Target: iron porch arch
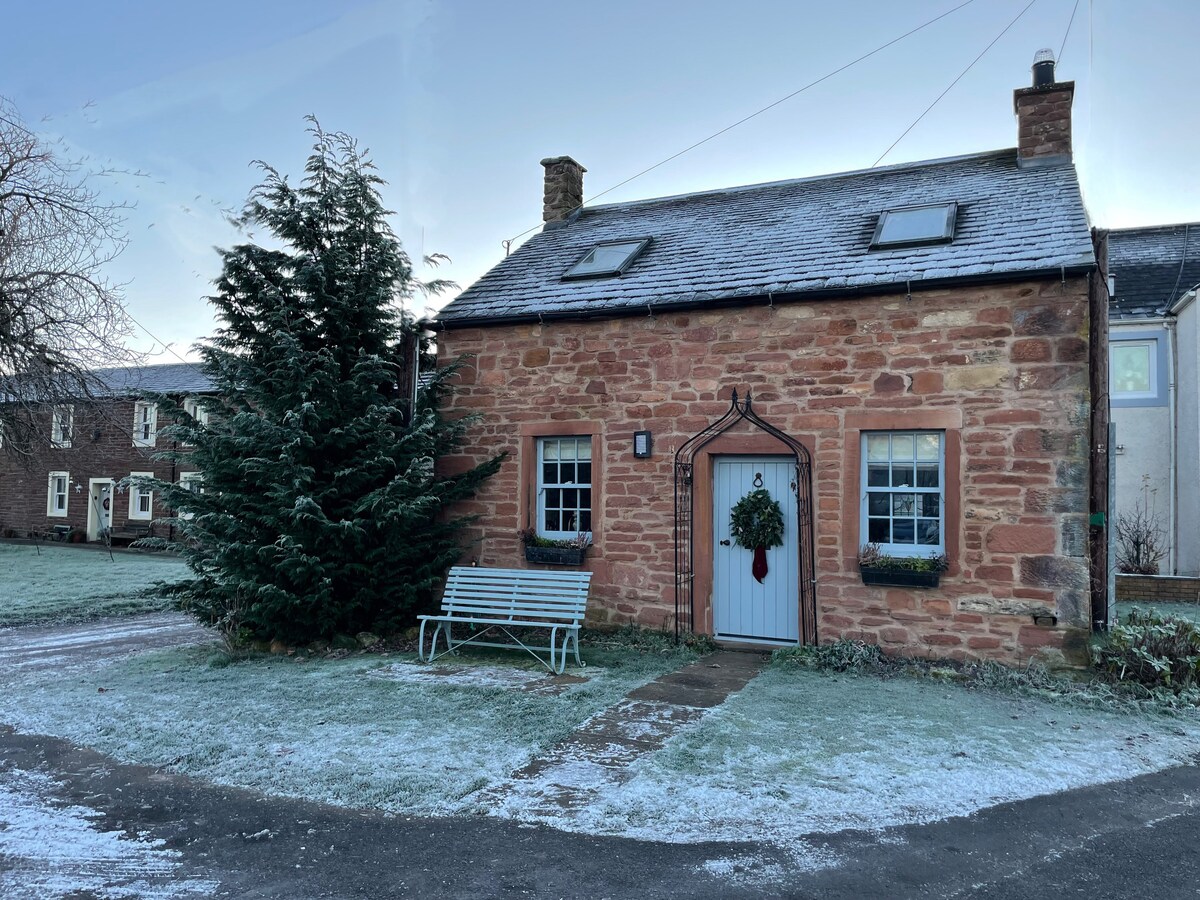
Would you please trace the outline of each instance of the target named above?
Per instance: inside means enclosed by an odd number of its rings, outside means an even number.
[[[797,516],[799,530],[798,547],[800,558],[800,643],[813,645],[817,640],[815,584],[815,522],[812,492],[812,460],[808,449],[794,438],[762,419],[752,407],[751,393],[747,391],[744,401],[739,403],[738,393],[734,389],[730,408],[725,414],[683,443],[674,454],[675,633],[677,641],[684,631],[694,630],[694,589],[695,567],[694,528],[694,459],[705,446],[743,421],[772,436],[790,449],[795,459]]]

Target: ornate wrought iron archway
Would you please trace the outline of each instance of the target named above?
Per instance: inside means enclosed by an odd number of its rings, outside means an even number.
[[[797,440],[762,419],[753,408],[749,390],[741,403],[735,389],[729,411],[683,443],[675,453],[674,467],[675,632],[677,640],[684,631],[693,631],[695,614],[694,461],[703,448],[742,422],[746,422],[776,439],[792,452],[796,467],[795,489],[799,530],[798,546],[800,569],[800,643],[815,643],[817,639],[815,584],[814,509],[812,498],[812,460],[808,449]]]

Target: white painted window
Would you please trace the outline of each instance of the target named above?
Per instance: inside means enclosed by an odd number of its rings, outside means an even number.
[[[209,414],[207,409],[199,398],[187,398],[184,403],[184,410],[197,421],[199,425],[204,426],[208,424],[209,420]]]
[[[198,426],[203,427],[207,426],[209,422],[209,413],[200,399],[192,397],[185,400],[183,406],[184,411],[193,418]],[[193,446],[188,442],[184,442],[182,446]]]
[[[155,476],[153,472],[131,472],[130,477],[129,506],[128,515],[129,520],[148,521],[153,519],[153,491],[140,479],[151,479]]]
[[[547,437],[537,439],[538,472],[537,493],[537,532],[540,536],[552,539],[569,539],[577,537],[581,533],[590,534],[592,527],[592,450],[590,437]]]
[[[156,444],[157,405],[150,402],[140,401],[135,404],[135,411],[133,437],[133,447],[152,447]]]
[[[49,472],[48,483],[47,516],[65,518],[68,514],[70,478],[69,472],[63,471]]]
[[[198,493],[204,493],[204,477],[202,473],[198,472],[187,472],[180,475],[179,483],[182,488],[191,492]],[[179,512],[178,517],[184,519],[189,519],[193,517],[193,512]]]
[[[52,411],[51,432],[51,443],[54,448],[68,448],[72,446],[74,430],[74,407],[70,405],[54,406]]]
[[[925,556],[943,553],[945,549],[944,530],[945,434],[934,431],[908,432],[864,432],[862,436],[862,484],[861,529],[862,543],[878,544],[885,553],[896,556]]]

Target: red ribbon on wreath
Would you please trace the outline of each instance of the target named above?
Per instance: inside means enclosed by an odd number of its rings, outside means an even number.
[[[765,546],[759,545],[754,548],[753,554],[752,573],[757,582],[762,583],[765,577],[768,573],[767,550]]]

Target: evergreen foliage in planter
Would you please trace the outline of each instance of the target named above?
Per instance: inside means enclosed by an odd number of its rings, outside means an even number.
[[[948,568],[948,560],[944,554],[921,557],[898,557],[884,554],[876,544],[868,544],[863,547],[859,555],[860,574],[864,585],[932,588],[939,586],[941,573]]]
[[[530,562],[555,565],[582,565],[591,539],[583,532],[572,539],[564,540],[557,540],[541,537],[532,529],[523,529],[517,533],[524,545],[525,559]]]

